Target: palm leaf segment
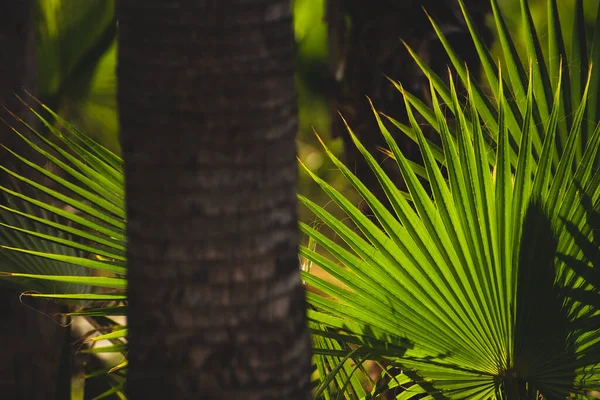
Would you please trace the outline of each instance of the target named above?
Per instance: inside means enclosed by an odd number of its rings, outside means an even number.
[[[600,64],[600,24],[590,47],[586,45],[584,27],[575,25],[573,58],[567,58],[555,0],[548,0],[548,52],[545,58],[525,0],[521,0],[522,20],[529,59],[522,64],[495,0],[491,2],[504,62],[497,66],[475,31],[463,2],[459,1],[473,38],[491,94],[476,84],[432,20],[434,27],[451,60],[460,84],[466,88],[467,100],[462,102],[451,73],[449,83],[433,73],[409,47],[409,51],[431,83],[432,107],[427,106],[395,84],[404,95],[410,126],[374,113],[408,190],[400,191],[348,127],[349,133],[379,180],[389,204],[389,209],[341,162],[325,147],[327,154],[367,204],[371,218],[313,172],[305,169],[358,229],[354,229],[306,197],[299,198],[341,240],[333,240],[305,223],[300,228],[318,248],[301,247],[301,255],[310,263],[319,266],[334,279],[324,279],[304,270],[303,279],[313,290],[308,292],[309,316],[320,361],[323,393],[332,383],[349,398],[373,398],[383,390],[404,385],[397,398],[409,399],[425,392],[432,398],[467,399],[543,399],[589,398],[590,392],[600,390],[600,345],[598,259],[597,221],[600,199],[598,104],[600,71],[589,66]],[[365,395],[353,384],[351,375],[365,359],[384,360],[403,371]],[[424,168],[414,166],[405,157],[388,130],[389,121],[420,145]],[[426,138],[416,118],[417,112],[439,135],[441,146]],[[583,2],[577,1],[577,15],[582,21]],[[444,113],[452,114],[452,125]]]
[[[94,344],[102,340],[109,340],[111,345],[83,350],[87,352],[125,353],[125,328],[110,318],[125,315],[125,231],[124,186],[121,159],[80,133],[48,108],[42,105],[47,118],[30,109],[50,132],[52,140],[36,131],[24,121],[17,118],[33,135],[26,136],[13,129],[36,152],[44,156],[44,164],[51,163],[53,170],[43,167],[6,148],[16,162],[28,167],[34,174],[20,174],[5,165],[0,167],[6,176],[12,178],[13,184],[8,187],[0,186],[4,196],[0,208],[0,273],[8,283],[16,283],[28,290],[23,295],[50,299],[72,305],[67,317],[84,316],[92,326],[104,334],[92,337],[89,342]],[[124,380],[121,369],[126,366],[125,362],[110,367],[115,373],[111,375],[114,386],[107,394],[122,392]],[[37,174],[37,179],[26,178]]]

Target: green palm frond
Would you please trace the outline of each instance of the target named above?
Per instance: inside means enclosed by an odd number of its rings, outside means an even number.
[[[430,80],[432,103],[430,108],[395,83],[404,96],[410,125],[386,118],[418,144],[423,158],[422,168],[407,160],[378,112],[375,117],[408,189],[402,193],[348,127],[349,134],[377,177],[389,204],[389,208],[325,147],[327,155],[363,199],[372,218],[305,166],[305,170],[354,224],[355,229],[302,195],[299,199],[344,243],[338,243],[310,226],[301,224],[301,229],[321,250],[302,247],[301,255],[331,276],[331,280],[303,271],[303,279],[309,286],[309,319],[314,326],[313,334],[350,346],[347,350],[316,346],[315,353],[349,358],[348,365],[369,359],[387,361],[434,398],[463,399],[544,399],[588,398],[587,393],[600,390],[600,344],[597,219],[600,202],[598,99],[600,73],[587,62],[599,56],[600,39],[567,55],[554,0],[548,0],[548,54],[545,58],[526,0],[521,0],[522,22],[529,59],[521,61],[495,0],[491,0],[495,23],[503,53],[503,63],[497,65],[475,31],[463,2],[459,1],[479,55],[489,90],[475,82],[464,63],[457,57],[435,23],[431,21],[454,66],[448,81],[436,75],[411,49],[407,49]],[[419,113],[439,135],[441,147],[427,139],[414,113]],[[585,31],[576,28],[573,39],[576,47],[583,43]],[[466,101],[458,95],[458,84],[466,89]],[[346,398],[370,398],[346,391]],[[577,2],[577,16],[582,13],[582,2]],[[408,391],[394,398],[410,398]]]
[[[14,160],[10,165],[22,165],[20,172],[6,166],[0,166],[3,173],[11,178],[13,183],[10,187],[0,187],[3,199],[0,204],[0,275],[6,283],[15,284],[26,290],[24,296],[45,298],[71,305],[68,317],[82,316],[102,331],[117,329],[119,325],[111,317],[124,315],[126,295],[124,186],[121,159],[76,130],[47,107],[42,105],[46,117],[31,109],[39,121],[51,133],[48,137],[41,134],[23,121],[17,118],[24,128],[32,132],[34,140],[20,133],[19,129],[12,128],[32,149],[44,157],[46,166],[39,165],[6,148]],[[102,339],[111,340],[111,346],[93,347],[86,351],[97,352],[125,352],[126,345],[125,336],[114,333],[88,343],[93,344]]]

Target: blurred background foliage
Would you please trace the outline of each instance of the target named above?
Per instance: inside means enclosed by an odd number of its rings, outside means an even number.
[[[116,101],[116,26],[113,0],[88,0],[84,2],[69,0],[38,0],[36,4],[37,38],[36,58],[38,70],[38,84],[36,96],[67,120],[71,121],[81,130],[111,149],[118,152],[118,140],[117,135],[118,125]]]
[[[36,10],[38,40],[37,45],[38,84],[37,95],[41,100],[78,128],[115,152],[120,152],[117,134],[118,120],[116,109],[116,45],[117,25],[114,14],[114,0],[38,0]],[[313,130],[317,132],[334,152],[341,153],[343,146],[340,139],[331,140],[330,129],[332,118],[338,118],[332,104],[333,80],[329,75],[327,56],[327,28],[324,18],[325,0],[293,0],[294,24],[297,46],[297,85],[300,127],[297,140],[300,159],[327,181],[339,188],[344,181],[324,155]],[[520,17],[519,0],[499,0],[500,4],[519,43],[522,57],[526,57],[519,21]],[[575,1],[559,1],[561,24],[566,32],[573,30],[573,13]],[[537,28],[544,28],[547,19],[546,0],[529,0]],[[326,199],[305,174],[300,174],[299,191],[315,201]],[[586,24],[591,25],[600,0],[584,0],[586,11]],[[301,219],[306,220],[310,215],[301,210]]]

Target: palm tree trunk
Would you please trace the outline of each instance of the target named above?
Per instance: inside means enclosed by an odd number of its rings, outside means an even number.
[[[141,2],[117,1],[119,26],[118,97],[126,181],[129,288],[129,359],[127,391],[131,399],[309,399],[310,342],[307,332],[304,290],[299,277],[297,247],[295,134],[297,128],[294,83],[294,50],[290,4],[288,0],[246,1],[242,0],[200,1]]]
[[[0,283],[0,397],[4,400],[40,400],[53,399],[57,388],[57,378],[62,349],[66,342],[68,330],[59,325],[48,316],[59,311],[57,305],[46,302],[26,302],[28,306],[20,302],[18,291]],[[15,94],[23,95],[25,89],[33,93],[35,84],[34,33],[32,16],[33,1],[29,0],[12,1],[8,0],[0,0],[0,7],[0,91],[0,105],[27,120],[28,113]],[[0,142],[5,146],[32,159],[29,148],[4,122],[0,122]],[[1,148],[0,153],[0,165],[10,166],[14,159]],[[0,117],[5,121],[14,124],[14,120],[4,108],[0,108]],[[11,186],[10,181],[4,173],[0,178],[0,185]],[[13,168],[26,175],[31,171],[20,170],[18,162]]]

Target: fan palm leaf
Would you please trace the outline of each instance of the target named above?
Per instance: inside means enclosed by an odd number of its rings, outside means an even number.
[[[585,57],[568,58],[554,0],[548,0],[548,55],[546,59],[526,1],[520,1],[528,59],[521,61],[495,0],[491,1],[504,61],[496,65],[475,31],[463,2],[459,2],[481,61],[488,86],[478,85],[449,45],[433,20],[432,24],[454,67],[447,81],[436,75],[411,49],[407,49],[430,80],[432,104],[430,108],[395,83],[404,96],[409,122],[408,126],[373,112],[408,189],[402,193],[348,127],[349,134],[377,177],[390,206],[385,205],[325,146],[327,155],[364,200],[370,216],[305,166],[305,170],[352,222],[355,229],[309,199],[300,196],[300,201],[334,232],[340,244],[307,225],[300,225],[303,232],[318,245],[318,251],[302,247],[301,255],[331,275],[332,281],[303,271],[303,278],[314,290],[308,293],[310,322],[317,324],[312,333],[350,345],[350,350],[334,352],[340,359],[350,354],[354,364],[368,358],[385,361],[399,369],[434,398],[463,399],[550,399],[583,398],[600,389],[600,325],[592,323],[600,313],[596,275],[598,247],[592,216],[598,214],[600,194],[598,152],[600,145],[600,129],[597,124],[598,72],[586,63],[588,48],[584,46]],[[425,173],[407,160],[389,130],[386,119],[420,145]],[[414,113],[418,113],[438,133],[441,146],[426,137]],[[582,44],[584,31],[578,28],[574,34],[575,46]],[[591,57],[597,57],[599,41],[591,45]],[[466,89],[466,100],[458,94],[458,83]],[[331,354],[331,348],[316,348],[316,353]],[[577,2],[577,15],[582,15],[582,2]],[[396,398],[411,398],[407,390]]]

